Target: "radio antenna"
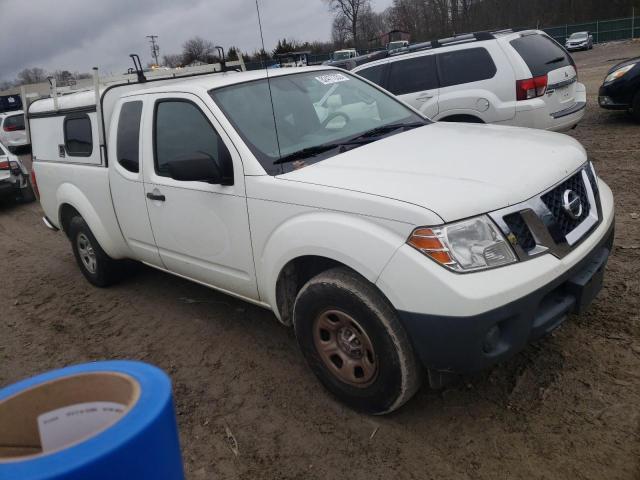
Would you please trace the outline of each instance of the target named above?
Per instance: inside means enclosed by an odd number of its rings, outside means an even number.
[[[275,132],[279,158],[282,158],[276,119],[275,111],[272,92],[270,82],[269,71],[265,56],[266,56],[266,51],[265,46],[262,26],[261,21],[260,10],[258,0],[255,0],[256,7],[258,18],[259,28],[262,46],[263,58],[265,69],[266,76],[268,87],[273,119],[274,127]],[[282,165],[280,170],[284,171],[284,167]]]

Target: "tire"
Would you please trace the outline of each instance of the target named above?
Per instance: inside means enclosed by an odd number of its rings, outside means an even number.
[[[24,203],[30,203],[36,200],[35,194],[32,187],[31,182],[28,176],[26,178],[26,186],[20,190],[20,200]]]
[[[411,398],[419,388],[424,376],[406,332],[398,320],[395,310],[371,283],[356,273],[344,267],[339,267],[322,272],[308,281],[298,293],[294,306],[294,325],[296,337],[307,363],[323,385],[338,399],[352,408],[371,414],[384,414],[396,410]]]
[[[72,245],[73,252],[80,270],[88,281],[95,286],[103,288],[112,285],[121,279],[122,273],[121,263],[108,256],[101,247],[83,218],[79,216],[75,216],[70,222],[68,230],[68,235]]]
[[[632,108],[631,113],[633,117],[636,122],[640,123],[640,91],[638,91],[635,95],[635,96],[632,102]]]

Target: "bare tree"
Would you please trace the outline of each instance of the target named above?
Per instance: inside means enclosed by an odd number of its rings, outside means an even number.
[[[175,68],[181,66],[183,63],[183,59],[181,55],[177,54],[165,54],[162,58],[162,64],[167,67],[171,68]]]
[[[26,68],[19,72],[17,76],[16,85],[24,85],[29,84],[40,83],[46,81],[47,74],[44,69],[37,67],[31,68]]]
[[[359,16],[363,9],[370,5],[370,0],[324,0],[329,6],[336,16],[344,16],[349,23],[354,44],[357,49],[358,43],[358,36]]]
[[[217,60],[215,53],[215,47],[213,43],[200,37],[196,36],[186,41],[183,45],[182,61],[186,66],[194,62],[213,63]]]
[[[335,16],[332,27],[332,40],[336,48],[344,48],[351,37],[351,33],[348,19],[343,15],[340,14]]]

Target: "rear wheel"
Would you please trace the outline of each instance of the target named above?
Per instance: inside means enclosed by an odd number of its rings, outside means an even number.
[[[75,258],[80,269],[87,280],[94,285],[98,287],[106,287],[115,283],[121,278],[122,266],[120,262],[109,257],[100,246],[90,229],[82,217],[76,216],[70,221],[68,232]]]
[[[419,388],[423,378],[422,371],[406,333],[401,325],[393,308],[371,283],[351,270],[341,267],[326,271],[309,280],[298,294],[294,307],[294,321],[295,333],[305,359],[322,384],[341,401],[353,408],[372,414],[384,414],[397,409],[412,397]]]

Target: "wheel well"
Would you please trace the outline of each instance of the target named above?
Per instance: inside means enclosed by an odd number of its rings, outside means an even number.
[[[293,315],[293,306],[298,293],[308,280],[320,273],[335,267],[345,266],[344,264],[325,257],[315,256],[303,256],[290,261],[284,266],[279,275],[276,284],[276,300],[278,309],[282,323],[288,325],[292,325]]]
[[[63,204],[60,208],[59,219],[60,217],[60,224],[65,234],[69,235],[68,228],[72,219],[76,216],[81,216],[79,212],[75,208],[68,204]]]
[[[460,114],[458,115],[452,115],[444,118],[438,121],[445,122],[453,122],[474,123],[486,123],[478,117],[472,115],[464,114]]]

